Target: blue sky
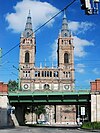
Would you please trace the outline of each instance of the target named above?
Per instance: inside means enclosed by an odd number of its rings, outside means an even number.
[[[80,9],[80,0],[78,0],[72,4],[66,11],[66,14],[69,25],[69,28],[72,32],[74,39],[75,53],[74,51],[75,65],[75,84],[78,88],[82,89],[89,88],[90,84],[89,82],[96,79],[96,78],[100,78],[100,14],[96,15],[88,15],[90,16],[85,15],[84,11]],[[33,31],[35,30],[63,8],[70,3],[70,0],[12,0],[8,1],[6,0],[2,0],[4,1],[0,1],[0,46],[2,49],[2,55],[3,55],[10,49],[16,45],[19,44],[20,40],[20,35],[22,31],[23,31],[25,26],[26,20],[29,10],[31,11],[32,22],[33,26]],[[37,51],[36,56],[36,66],[40,66],[40,63],[44,66],[45,61],[47,66],[51,66],[53,61],[54,66],[58,65],[57,64],[57,59],[56,52],[57,46],[56,44],[58,35],[62,25],[62,21],[63,13],[59,15],[36,33],[36,47]],[[12,80],[17,80],[18,76],[18,72],[14,67],[13,69],[13,65],[17,67],[18,69],[19,59],[19,45],[10,52],[2,57],[0,68],[0,81],[7,82],[11,79]]]

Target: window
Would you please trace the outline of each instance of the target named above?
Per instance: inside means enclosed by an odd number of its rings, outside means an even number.
[[[33,42],[31,38],[30,42],[32,43]]]
[[[49,75],[49,71],[47,71],[47,77],[49,77],[50,73]]]
[[[71,76],[71,73],[69,71],[68,73],[68,78],[72,77]]]
[[[54,71],[54,77],[58,77],[58,72],[56,71]]]
[[[67,34],[67,33],[64,34],[66,38]]]
[[[24,38],[23,43],[25,43],[25,39]]]
[[[52,77],[52,71],[50,71],[50,77]]]
[[[45,84],[44,87],[44,89],[49,89],[50,88],[49,84]]]
[[[29,32],[27,32],[27,37],[29,37]]]
[[[71,40],[69,40],[69,44],[71,44]]]
[[[65,45],[67,45],[67,41],[65,41]]]
[[[25,63],[29,63],[29,52],[26,52],[25,55]]]
[[[42,77],[44,77],[44,71],[42,71]]]
[[[40,77],[40,71],[35,71],[35,77]]]
[[[45,72],[45,78],[46,76],[46,70]]]
[[[69,63],[69,57],[68,53],[65,53],[64,56],[64,63]]]
[[[38,77],[38,73],[39,72],[35,71],[35,77]]]
[[[68,73],[67,72],[63,72],[64,74],[64,78],[68,78]]]
[[[24,78],[29,78],[30,76],[30,75],[29,71],[23,71],[23,74]]]

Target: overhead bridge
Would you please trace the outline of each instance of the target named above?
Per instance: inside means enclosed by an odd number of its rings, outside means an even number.
[[[23,104],[21,103],[29,104],[27,103],[42,104],[40,103],[47,105],[54,104],[58,105],[56,104],[65,104],[63,105],[68,104],[72,105],[79,104],[85,104],[90,102],[91,100],[91,96],[90,91],[81,91],[65,92],[28,92],[22,91],[24,92],[17,91],[19,92],[9,92],[8,95],[9,100],[10,104],[16,104],[14,103]]]

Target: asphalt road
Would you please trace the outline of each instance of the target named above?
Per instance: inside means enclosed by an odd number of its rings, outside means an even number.
[[[85,131],[78,129],[74,129],[70,128],[72,129],[64,128],[53,128],[41,127],[43,128],[39,127],[32,127],[34,128],[30,127],[15,127],[17,128],[13,128],[9,129],[11,128],[7,129],[0,129],[0,133],[90,133],[90,131]],[[91,131],[92,133],[94,132],[92,131]]]

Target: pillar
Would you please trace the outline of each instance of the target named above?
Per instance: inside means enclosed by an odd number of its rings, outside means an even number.
[[[21,125],[25,125],[25,106],[21,105],[17,105],[15,108],[15,115],[20,126]]]
[[[91,94],[91,122],[100,122],[100,94],[94,93],[96,94]]]

